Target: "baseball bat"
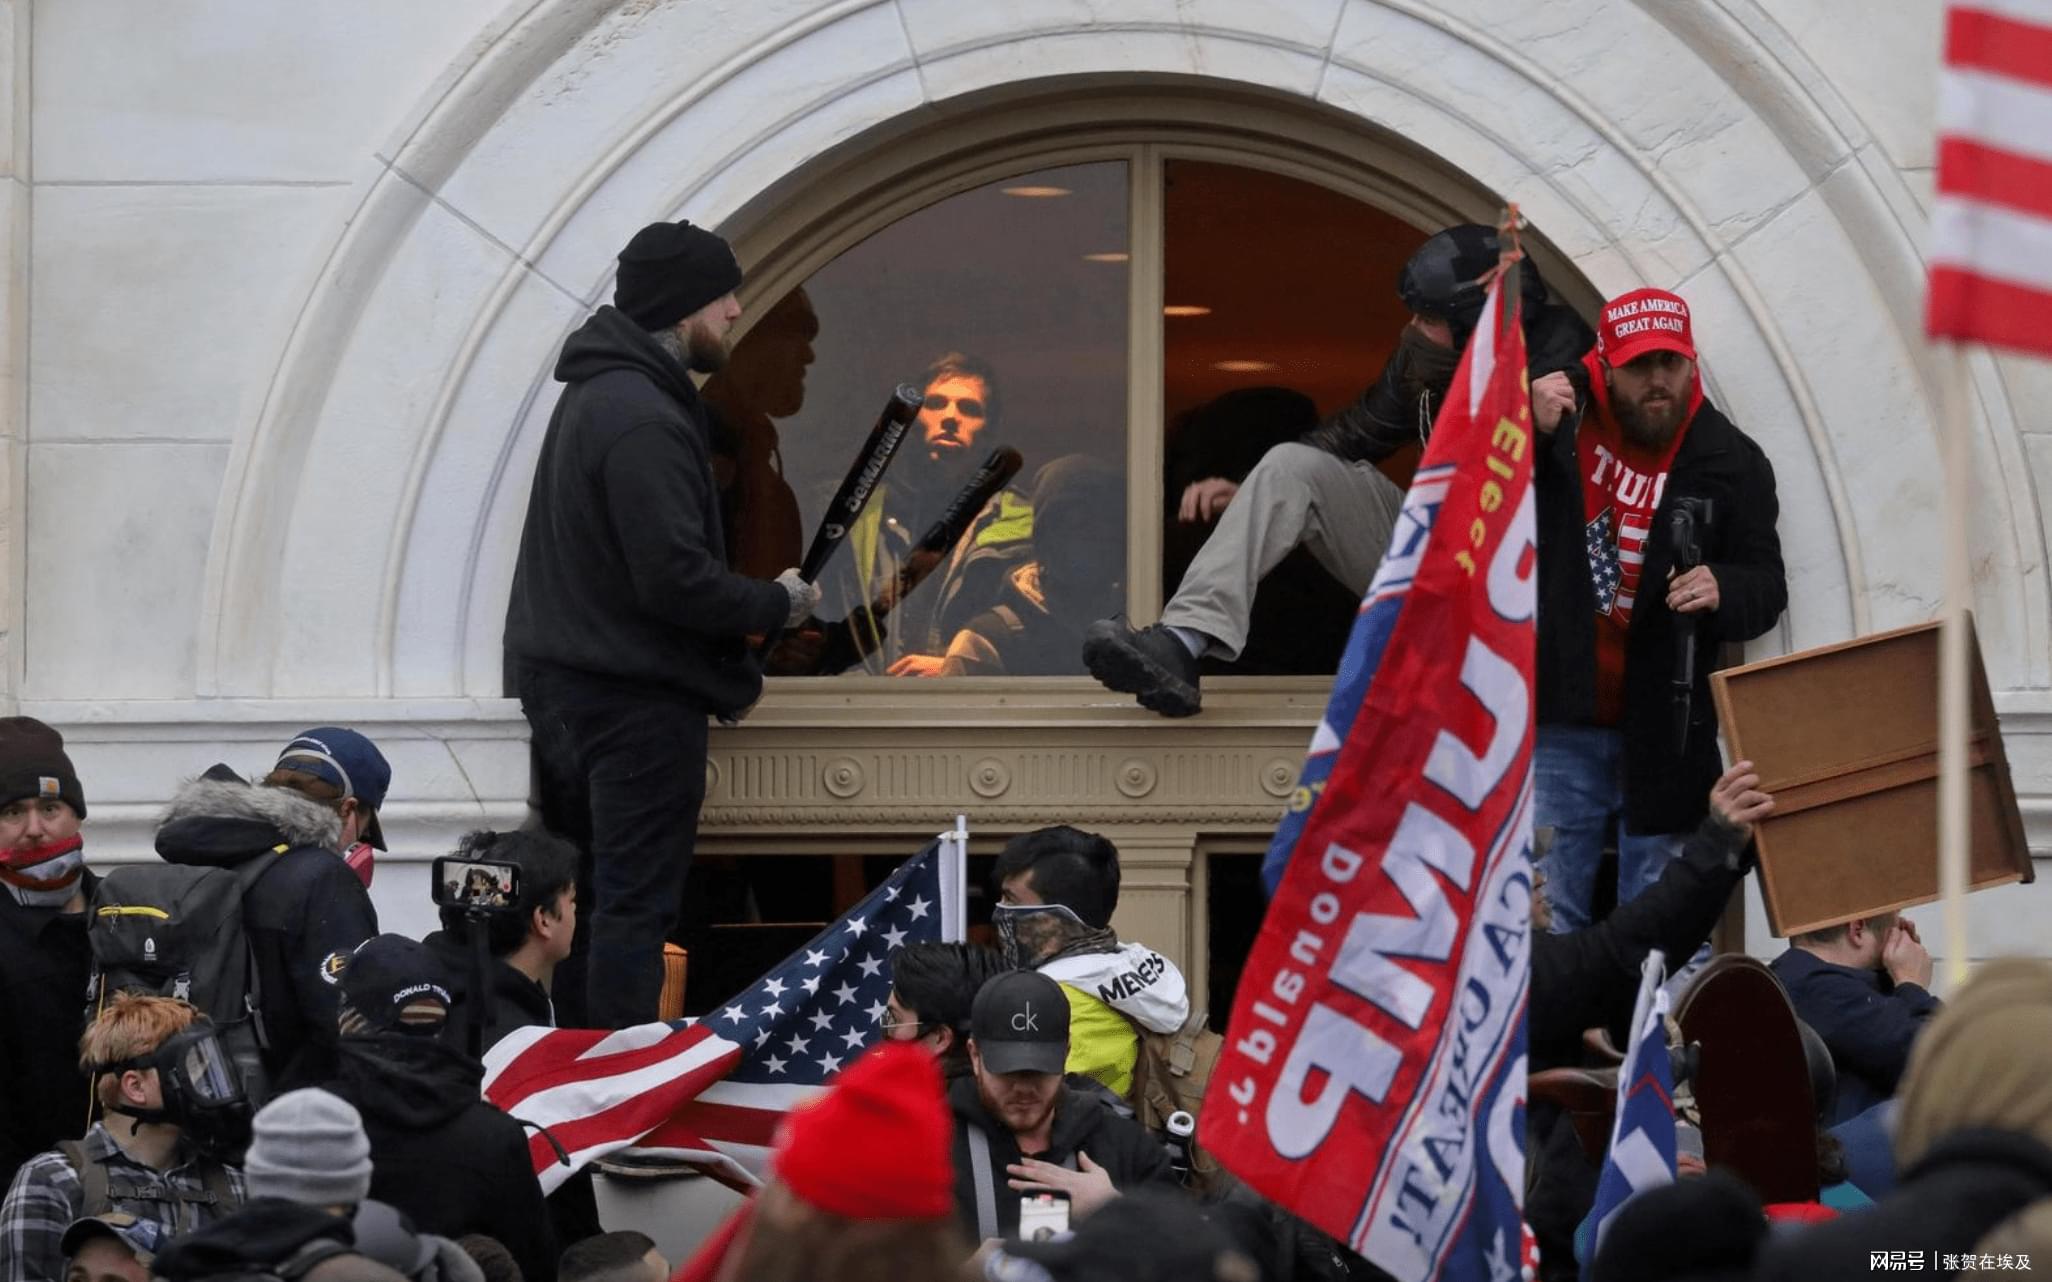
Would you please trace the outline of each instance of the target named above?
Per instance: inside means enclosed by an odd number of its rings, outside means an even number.
[[[839,671],[877,648],[882,639],[881,621],[945,561],[991,498],[1017,474],[1024,463],[1021,453],[1012,447],[998,447],[989,456],[918,539],[891,578],[868,605],[859,607],[846,619],[830,626],[829,642],[822,656],[828,663],[839,663],[839,667],[822,666],[825,672]]]
[[[908,432],[923,402],[923,391],[910,384],[900,384],[890,397],[825,511],[800,566],[800,576],[808,582],[816,581],[866,506],[879,480]]]

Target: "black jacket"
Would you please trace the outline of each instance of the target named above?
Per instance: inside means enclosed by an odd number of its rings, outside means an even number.
[[[262,1198],[251,1201],[234,1214],[176,1239],[154,1256],[152,1274],[178,1282],[228,1275],[250,1276],[272,1273],[309,1243],[322,1239],[353,1249],[354,1233],[350,1221],[321,1208],[277,1198]]]
[[[2026,1206],[2052,1195],[2052,1151],[2029,1136],[1998,1130],[1964,1130],[1948,1136],[1905,1170],[1895,1190],[1877,1203],[1781,1239],[1770,1239],[1755,1267],[1754,1282],[1833,1282],[1876,1277],[1868,1253],[1876,1251],[1916,1251],[1924,1257],[1920,1277],[1945,1279],[1956,1274],[1941,1267],[1942,1255],[1975,1251],[1982,1236]]]
[[[18,1166],[60,1141],[82,1137],[90,1123],[91,1095],[89,1079],[78,1067],[78,1039],[84,1027],[91,959],[84,912],[65,914],[54,908],[26,908],[0,888],[0,1192],[10,1185]],[[82,891],[89,902],[97,879],[89,869],[81,877]]]
[[[564,384],[538,458],[508,609],[505,644],[515,659],[678,692],[722,715],[746,708],[761,692],[761,671],[744,638],[782,625],[789,601],[781,586],[729,572],[709,447],[707,413],[685,370],[625,315],[606,305],[568,338],[554,373]]]
[[[1708,678],[1720,643],[1749,641],[1771,628],[1786,606],[1786,583],[1776,527],[1778,508],[1773,467],[1760,447],[1705,400],[1695,415],[1673,461],[1646,551],[1627,641],[1623,725],[1626,817],[1634,832],[1645,835],[1689,831],[1707,812],[1707,794],[1722,769]],[[1576,424],[1563,424],[1535,456],[1539,561],[1537,662],[1539,724],[1593,724],[1596,710],[1596,601],[1588,560]],[[1704,559],[1719,584],[1720,608],[1700,618],[1687,743],[1677,755],[1670,684],[1676,663],[1676,621],[1661,589],[1674,562],[1670,520],[1678,499],[1711,499],[1715,507],[1703,541]]]
[[[1425,438],[1446,394],[1445,383],[1414,392],[1415,381],[1407,377],[1407,350],[1400,344],[1371,385],[1352,403],[1304,434],[1301,441],[1348,461],[1380,462],[1405,446],[1419,443]],[[1529,374],[1533,379],[1555,372],[1566,372],[1581,392],[1586,379],[1581,360],[1594,344],[1594,333],[1572,310],[1554,301],[1528,309],[1524,321]]]
[[[482,1047],[487,1050],[515,1028],[534,1025],[555,1027],[555,1017],[549,993],[543,986],[499,958],[489,958]],[[441,963],[448,979],[454,1004],[443,1034],[444,1042],[467,1052],[474,959],[472,946],[445,929],[429,934],[423,941]]]
[[[1907,1065],[1914,1039],[1941,1007],[1937,998],[1917,984],[1892,985],[1881,971],[1856,969],[1830,963],[1801,948],[1792,946],[1771,963],[1798,1017],[1817,1032],[1828,1049],[1837,1072],[1836,1102],[1830,1123],[1844,1122],[1893,1095]]]
[[[340,1044],[340,1077],[328,1088],[358,1107],[370,1142],[374,1166],[370,1195],[402,1210],[419,1230],[455,1239],[474,1232],[491,1236],[507,1247],[530,1282],[553,1282],[556,1276],[556,1250],[550,1222],[532,1166],[526,1129],[481,1097],[482,1065],[442,1042],[399,1034],[345,1037]]]
[[[1103,1100],[1065,1085],[1057,1103],[1049,1150],[1032,1155],[1055,1165],[1072,1165],[1076,1154],[1085,1153],[1106,1171],[1114,1187],[1123,1192],[1144,1186],[1177,1187],[1164,1145],[1134,1121],[1117,1116]],[[951,1079],[946,1092],[955,1123],[953,1154],[956,1205],[960,1222],[973,1237],[977,1232],[977,1200],[968,1131],[978,1127],[988,1136],[992,1179],[1000,1236],[1011,1237],[1017,1234],[1021,1194],[1009,1188],[1006,1167],[1021,1160],[1022,1153],[1012,1133],[982,1106],[974,1074]]]
[[[235,867],[255,858],[274,861],[244,895],[242,914],[254,956],[266,1041],[264,1060],[272,1094],[323,1080],[331,1073],[337,1032],[337,989],[331,977],[340,960],[378,931],[376,914],[366,889],[335,850],[341,823],[334,811],[290,789],[250,785],[221,770],[187,783],[178,790],[154,841],[159,856],[173,864],[208,867]]]
[[[1663,950],[1671,968],[1678,966],[1706,941],[1744,875],[1743,838],[1713,819],[1704,821],[1688,839],[1679,858],[1669,861],[1654,885],[1592,926],[1562,934],[1537,932],[1532,939],[1528,1035],[1531,1072],[1577,1063],[1583,1030],[1593,1027],[1621,1027],[1629,1022],[1644,959],[1652,948]]]

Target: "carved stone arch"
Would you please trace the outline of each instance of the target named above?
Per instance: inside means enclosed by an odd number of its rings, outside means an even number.
[[[967,120],[1043,129],[1090,94],[1192,104],[1218,140],[1301,155],[1317,149],[1248,121],[1263,113],[1330,137],[1362,176],[1392,166],[1418,217],[1475,213],[1478,194],[1517,200],[1562,256],[1606,294],[1650,282],[1691,296],[1720,400],[1777,460],[1792,603],[1777,646],[1810,644],[1929,616],[1938,596],[1936,453],[1917,325],[1917,207],[1853,114],[1771,21],[1744,5],[1304,0],[1264,6],[1102,0],[1090,6],[956,6],[936,0],[797,0],[758,6],[534,0],[512,6],[387,151],[301,316],[254,431],[236,444],[215,528],[203,611],[200,694],[259,697],[496,695],[496,609],[503,600],[530,454],[551,399],[547,372],[563,333],[610,287],[611,253],[641,221],[680,214],[725,228],[771,264],[764,288],[845,233],[859,193],[806,204],[848,174],[875,185],[894,152]],[[2003,381],[1979,369],[1980,627],[1998,687],[2042,687],[2048,672],[2042,528]],[[347,484],[358,515],[346,530],[306,522],[311,497]]]

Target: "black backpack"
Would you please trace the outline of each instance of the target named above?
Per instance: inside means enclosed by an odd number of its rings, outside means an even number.
[[[229,868],[156,863],[119,866],[101,878],[89,906],[88,937],[93,959],[90,1015],[105,1006],[114,993],[124,991],[171,997],[190,1002],[213,1022],[223,1045],[239,1071],[245,1093],[258,1106],[267,1098],[261,1055],[268,1043],[263,1025],[259,973],[243,919],[244,896],[278,862],[274,854],[264,854]]]

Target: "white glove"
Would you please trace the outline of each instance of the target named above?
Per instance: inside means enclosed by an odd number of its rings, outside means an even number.
[[[820,602],[822,593],[819,587],[801,578],[798,569],[790,567],[777,576],[775,582],[785,590],[789,599],[789,608],[785,628],[795,627],[813,614]]]

